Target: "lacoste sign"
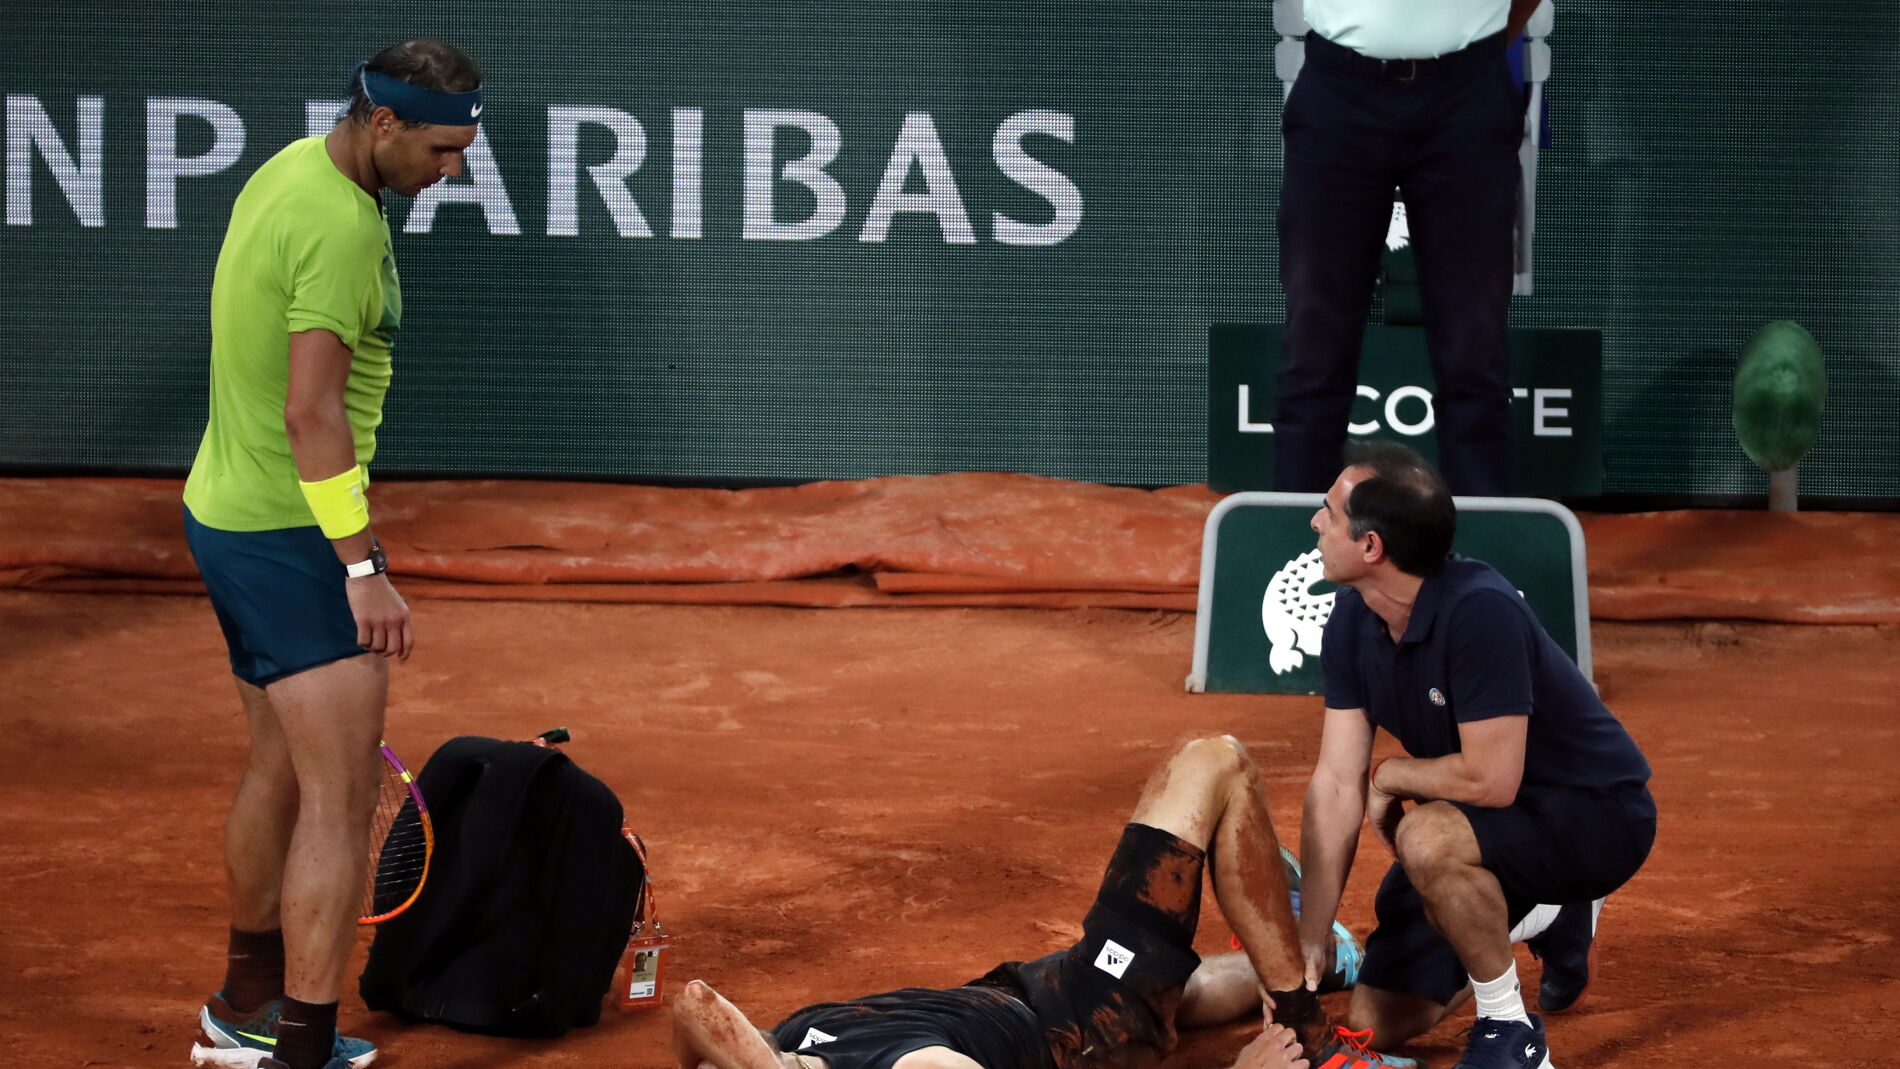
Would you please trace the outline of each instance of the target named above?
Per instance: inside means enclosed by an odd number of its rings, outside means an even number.
[[[1332,592],[1317,594],[1310,589],[1322,579],[1323,568],[1319,550],[1315,548],[1292,559],[1272,575],[1261,601],[1262,629],[1269,643],[1268,663],[1276,675],[1293,671],[1304,665],[1306,656],[1319,657],[1325,623],[1329,617],[1334,599]]]
[[[1601,424],[1601,335],[1592,330],[1514,330],[1511,383],[1515,452],[1514,493],[1536,496],[1592,496],[1602,493]],[[1215,491],[1271,490],[1273,447],[1272,413],[1280,343],[1279,327],[1255,324],[1215,324],[1210,333],[1208,393],[1208,483]],[[1401,440],[1435,460],[1433,381],[1422,327],[1368,327],[1348,435]]]

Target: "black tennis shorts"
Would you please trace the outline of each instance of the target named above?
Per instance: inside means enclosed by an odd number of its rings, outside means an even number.
[[[1174,1016],[1187,982],[1201,961],[1192,946],[1199,915],[1205,852],[1169,833],[1146,825],[1128,824],[1111,859],[1097,896],[1084,921],[1082,939],[1069,948],[1026,963],[1006,963],[974,983],[1015,988],[1039,1019],[1056,1069],[1148,1064],[1175,1046]]]

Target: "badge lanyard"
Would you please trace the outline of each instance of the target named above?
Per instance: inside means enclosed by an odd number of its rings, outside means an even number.
[[[659,921],[646,853],[642,840],[623,824],[622,832],[641,860],[643,875],[637,900],[636,914],[620,971],[620,1009],[627,1010],[656,1006],[662,1002],[663,954],[670,945],[663,926]]]

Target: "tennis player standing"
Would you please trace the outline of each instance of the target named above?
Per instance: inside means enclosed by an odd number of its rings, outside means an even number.
[[[255,171],[235,203],[213,280],[210,418],[184,492],[186,534],[225,637],[250,733],[249,761],[225,825],[225,849],[232,915],[226,980],[202,1010],[193,1063],[242,1069],[359,1069],[376,1057],[372,1044],[336,1034],[337,1005],[360,905],[391,659],[407,659],[415,643],[410,611],[386,577],[382,552],[370,528],[365,489],[403,305],[380,191],[409,195],[458,172],[482,111],[479,68],[466,54],[426,39],[392,46],[357,69],[348,111],[328,135],[295,141]]]

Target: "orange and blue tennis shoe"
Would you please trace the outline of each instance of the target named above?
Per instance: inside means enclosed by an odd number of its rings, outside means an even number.
[[[1375,1052],[1368,1047],[1373,1032],[1369,1030],[1354,1032],[1342,1026],[1334,1026],[1334,1036],[1317,1051],[1307,1057],[1312,1069],[1426,1069],[1416,1059]]]
[[[241,1017],[233,1012],[220,993],[207,1000],[199,1015],[200,1033],[192,1048],[191,1062],[202,1069],[268,1069],[279,1064],[270,1057],[276,1047],[278,1024],[282,1010],[281,1003],[275,999],[254,1013]],[[338,1034],[332,1064],[339,1062],[351,1069],[364,1069],[376,1059],[377,1049],[367,1040]]]

